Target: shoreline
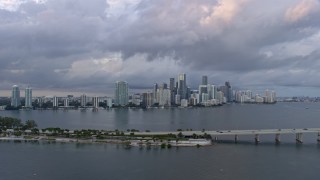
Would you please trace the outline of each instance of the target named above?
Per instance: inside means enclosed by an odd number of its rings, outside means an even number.
[[[0,137],[0,142],[3,141],[9,141],[16,142],[14,141],[35,142],[43,142],[66,143],[72,143],[95,144],[121,144],[126,146],[127,147],[152,147],[157,146],[162,148],[181,147],[193,147],[212,146],[213,144],[211,140],[203,139],[190,139],[175,141],[177,140],[164,140],[162,141],[158,140],[140,139],[142,140],[130,139],[123,140],[117,139],[86,139],[64,138],[58,137],[36,136],[12,136],[10,137]]]

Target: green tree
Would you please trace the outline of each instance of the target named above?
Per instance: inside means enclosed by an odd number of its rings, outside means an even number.
[[[37,127],[37,125],[35,121],[33,120],[27,120],[25,123],[25,129],[33,129]]]

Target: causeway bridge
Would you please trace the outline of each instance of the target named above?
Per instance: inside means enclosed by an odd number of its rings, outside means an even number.
[[[210,135],[214,140],[218,140],[218,137],[225,136],[234,136],[235,143],[239,140],[239,136],[246,136],[250,135],[254,137],[255,143],[259,143],[260,141],[260,136],[263,135],[274,135],[275,137],[275,141],[276,143],[280,143],[280,136],[284,134],[290,134],[294,135],[297,143],[303,143],[303,134],[310,133],[312,133],[316,135],[318,143],[319,141],[320,143],[320,128],[305,128],[301,129],[270,129],[248,130],[217,130],[211,131],[213,130],[191,131],[175,131],[169,132],[171,131],[164,132],[134,132],[135,135],[145,135],[149,136],[156,135],[165,135],[172,134],[177,135],[181,133],[184,136],[193,136],[194,134],[199,135]],[[129,134],[131,133],[127,133],[125,134]]]

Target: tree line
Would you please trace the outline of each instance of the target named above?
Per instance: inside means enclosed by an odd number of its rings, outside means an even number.
[[[1,117],[0,115],[0,128],[4,130],[9,129],[15,129],[22,130],[33,129],[37,128],[37,123],[33,120],[27,120],[26,122],[22,122],[21,119],[10,117]]]

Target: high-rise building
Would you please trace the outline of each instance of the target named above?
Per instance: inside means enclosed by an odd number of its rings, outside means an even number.
[[[156,82],[153,86],[153,103],[158,103],[157,95],[158,85]]]
[[[92,98],[92,100],[93,108],[97,108],[95,109],[99,108],[99,97],[96,96]]]
[[[216,97],[217,87],[214,85],[209,85],[208,83],[208,89],[209,99],[211,100],[212,99],[216,99]]]
[[[107,106],[108,108],[112,108],[112,98],[108,97],[107,100]]]
[[[170,90],[170,94],[171,98],[170,96],[171,102],[171,104],[175,104],[175,97],[176,93],[175,80],[174,78],[170,78],[170,88],[169,86]]]
[[[87,97],[84,93],[82,96],[81,94],[80,101],[81,107],[85,107],[87,103]]]
[[[128,99],[129,101],[128,94],[128,83],[124,81],[117,81],[115,84],[116,87],[115,92],[115,105],[120,106],[124,106],[128,105]]]
[[[179,91],[176,93],[180,95],[180,99],[188,99],[187,94],[187,89],[186,78],[186,74],[182,73],[183,74],[179,74],[178,79],[178,89],[177,91]]]
[[[11,102],[11,106],[16,107],[20,106],[21,105],[20,94],[20,90],[18,85],[14,85],[12,88]]]
[[[57,108],[59,106],[58,97],[54,96],[53,99],[53,108]]]
[[[208,77],[206,76],[202,76],[202,85],[207,85],[208,83]]]
[[[159,101],[159,106],[169,106],[171,105],[171,101],[170,90],[165,87],[167,87],[165,83],[162,85],[161,85],[157,92]]]
[[[225,82],[225,86],[221,86],[220,89],[224,94],[224,98],[225,97],[227,102],[231,102],[233,99],[232,95],[232,91],[231,86],[229,82]]]
[[[64,107],[69,107],[69,98],[65,98],[64,101]]]
[[[32,88],[28,87],[25,89],[25,107],[28,108],[32,108]]]
[[[153,101],[153,93],[149,92],[145,93],[143,93],[142,96],[142,106],[146,107],[150,107],[154,104]]]
[[[205,93],[207,94],[208,93],[208,89],[207,85],[199,85],[199,98],[200,96],[199,102],[202,103],[203,102],[202,99],[202,94]]]

